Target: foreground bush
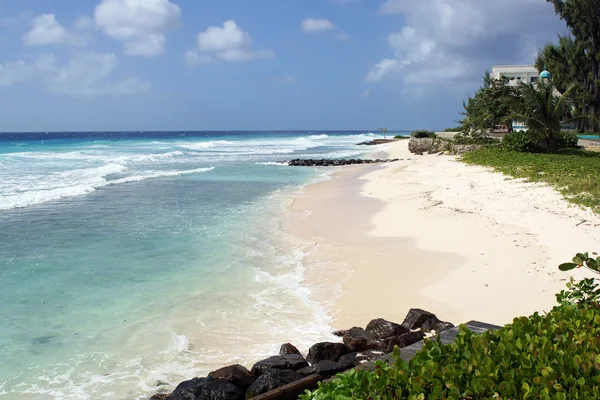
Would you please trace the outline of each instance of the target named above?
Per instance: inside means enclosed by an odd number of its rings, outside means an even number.
[[[418,130],[413,132],[412,132],[410,136],[414,138],[435,138],[438,136],[433,132],[425,130]]]
[[[352,372],[339,375],[332,382],[302,396],[302,400],[369,399],[407,399],[411,400],[462,399],[532,399],[551,400],[574,399],[600,399],[600,308],[598,304],[581,305],[565,303],[557,307],[546,315],[535,314],[528,318],[517,318],[512,323],[497,331],[474,335],[463,326],[454,344],[444,345],[437,341],[426,341],[425,346],[408,364],[399,358],[399,349],[395,350],[396,364],[391,366],[378,362],[375,372]]]
[[[516,132],[512,132],[505,135],[502,141],[502,145],[507,149],[520,152],[538,153],[545,152],[548,150],[545,142],[541,141],[538,136],[534,135],[529,132],[523,131]],[[562,149],[574,149],[578,147],[578,138],[576,134],[568,132],[561,132],[557,134],[555,139],[557,148]]]

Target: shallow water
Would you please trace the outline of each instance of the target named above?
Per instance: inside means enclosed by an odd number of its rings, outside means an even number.
[[[217,366],[234,362],[246,364],[276,351],[278,344],[292,340],[302,347],[329,335],[329,318],[326,308],[311,301],[309,288],[303,287],[303,247],[280,234],[278,222],[288,194],[304,184],[325,177],[322,169],[282,167],[279,161],[296,157],[351,157],[367,150],[354,145],[370,136],[362,133],[316,134],[306,133],[211,134],[201,137],[98,138],[41,140],[0,140],[0,321],[0,397],[22,399],[146,398],[160,389],[167,390],[181,380],[206,373]]]

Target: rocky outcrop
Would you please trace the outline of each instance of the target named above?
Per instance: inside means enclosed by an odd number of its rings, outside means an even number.
[[[409,141],[408,148],[411,153],[419,155],[423,155],[424,153],[433,154],[439,153],[443,151],[448,148],[447,142],[436,138],[417,138],[411,137]]]
[[[424,322],[431,318],[437,318],[435,314],[421,309],[413,308],[409,310],[409,311],[402,324],[402,326],[410,330],[420,329]]]
[[[225,367],[212,372],[208,376],[214,380],[219,380],[226,381],[241,389],[245,391],[256,379],[254,375],[244,367],[240,365],[233,365],[231,366]]]
[[[288,166],[343,166],[350,165],[373,164],[396,162],[400,159],[392,159],[386,160],[378,159],[374,160],[368,159],[339,159],[335,160],[327,159],[295,159],[288,162]]]
[[[419,155],[423,155],[424,153],[435,154],[443,152],[447,152],[451,154],[463,154],[483,147],[482,145],[476,144],[459,144],[447,139],[433,138],[417,138],[411,137],[409,141],[408,148],[411,153]]]
[[[376,349],[380,348],[380,344],[376,337],[371,334],[367,332],[362,328],[358,327],[353,327],[344,334],[343,339],[343,343],[348,346],[350,352],[357,352],[372,349]]]
[[[373,350],[368,350],[370,351],[358,352],[350,353],[342,356],[338,362],[342,364],[347,365],[357,366],[364,363],[376,360],[385,354],[383,351]]]
[[[395,346],[402,348],[409,346],[422,340],[425,338],[425,334],[420,331],[415,332],[409,332],[402,335],[389,338],[383,340],[383,348],[382,348],[385,353],[391,353],[394,349]]]
[[[199,392],[195,400],[245,400],[245,391],[226,381],[220,380],[216,380],[208,383],[200,388]]]
[[[171,395],[166,398],[169,400],[195,400],[199,394],[201,389],[210,382],[213,380],[209,377],[207,378],[194,378],[190,380],[182,382],[176,388]]]
[[[386,339],[390,337],[399,336],[403,334],[407,333],[411,330],[399,324],[388,321],[380,318],[370,321],[365,330],[366,332],[370,334],[377,339]]]
[[[293,354],[301,355],[300,351],[293,345],[289,343],[285,343],[287,344],[283,344],[280,348],[279,355],[283,356]]]
[[[295,354],[288,354],[290,355],[278,356],[274,356],[264,360],[255,363],[250,372],[257,377],[273,369],[286,370],[296,370],[309,366],[308,362],[301,355]]]
[[[340,358],[342,356],[349,353],[349,348],[345,344],[341,343],[322,342],[314,345],[310,348],[307,357],[307,361],[314,365],[324,360],[328,360],[337,362]]]
[[[438,334],[454,327],[452,323],[441,321],[436,317],[433,317],[426,320],[421,326],[421,331],[426,332],[434,332]]]
[[[251,398],[296,381],[303,378],[303,376],[292,370],[271,369],[263,374],[250,386],[246,394],[247,398]]]

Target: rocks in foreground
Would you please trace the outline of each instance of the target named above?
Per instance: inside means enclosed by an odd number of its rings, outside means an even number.
[[[365,363],[374,361],[393,351],[395,347],[404,348],[424,339],[426,332],[441,332],[455,326],[450,323],[439,320],[435,314],[421,309],[413,308],[409,312],[401,325],[381,318],[370,321],[365,328],[355,327],[333,333],[342,338],[343,343],[325,342],[317,343],[311,346],[305,359],[294,345],[287,343],[281,346],[279,354],[257,362],[250,371],[241,365],[231,365],[212,372],[205,378],[196,378],[180,383],[171,395],[161,394],[154,395],[151,400],[239,400],[248,399],[268,393],[268,399],[289,398],[291,393],[301,393],[306,389],[313,389],[318,382],[339,373],[344,372]]]
[[[340,166],[353,165],[372,164],[376,164],[394,162],[400,161],[400,159],[390,159],[386,160],[378,159],[374,160],[368,159],[339,159],[335,160],[327,159],[295,159],[288,162],[288,166]]]

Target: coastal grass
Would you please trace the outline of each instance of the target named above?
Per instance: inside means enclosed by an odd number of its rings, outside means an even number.
[[[532,182],[544,182],[558,189],[569,202],[580,205],[589,207],[596,212],[600,212],[600,153],[583,150],[566,150],[558,154],[526,153],[512,151],[499,147],[486,147],[463,155],[461,159],[465,163],[489,167],[515,178],[523,178]]]

